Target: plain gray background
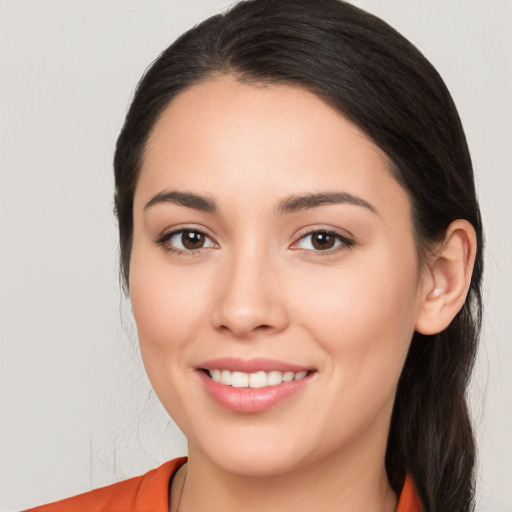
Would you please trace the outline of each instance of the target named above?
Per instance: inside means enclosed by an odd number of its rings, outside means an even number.
[[[186,451],[184,440],[162,411],[151,392],[139,358],[128,302],[121,297],[118,284],[116,227],[112,213],[112,159],[114,144],[135,84],[148,64],[181,32],[229,3],[221,0],[0,0],[0,511],[15,510],[61,498],[140,473]],[[478,511],[512,512],[512,229],[512,192],[511,149],[512,137],[512,2],[508,0],[359,0],[355,3],[384,18],[419,47],[443,75],[460,111],[472,151],[487,236],[484,336],[470,395],[480,450]]]

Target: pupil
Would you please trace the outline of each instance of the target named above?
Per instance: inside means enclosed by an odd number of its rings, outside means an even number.
[[[334,244],[334,237],[327,233],[320,233],[322,232],[314,234],[312,242],[313,246],[317,249],[324,250],[332,248]]]
[[[184,247],[188,249],[196,249],[201,247],[204,243],[204,235],[200,233],[193,231],[184,231],[182,235],[182,242]]]

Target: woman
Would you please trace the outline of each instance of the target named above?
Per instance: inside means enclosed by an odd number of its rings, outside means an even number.
[[[182,36],[152,65],[140,83],[118,140],[115,157],[116,203],[120,234],[122,273],[132,304],[145,366],[158,398],[189,440],[189,458],[169,462],[147,475],[35,510],[298,510],[461,511],[472,510],[474,445],[465,396],[479,333],[482,231],[469,154],[456,109],[437,72],[412,45],[382,21],[350,5],[333,0],[255,0],[237,4],[224,15],[214,16]]]

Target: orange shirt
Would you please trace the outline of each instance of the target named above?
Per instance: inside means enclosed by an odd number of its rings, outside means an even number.
[[[407,474],[402,490],[396,512],[422,512],[422,507],[411,477]]]
[[[188,460],[185,456],[166,462],[161,466],[141,476],[126,480],[60,501],[31,509],[25,512],[169,512],[169,482],[177,470]],[[396,512],[421,512],[421,507],[412,481],[408,476],[403,487]]]

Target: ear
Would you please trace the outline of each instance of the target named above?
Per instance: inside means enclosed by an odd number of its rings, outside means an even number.
[[[439,249],[427,257],[427,261],[421,285],[419,309],[415,326],[416,331],[428,335],[437,334],[446,328],[463,306],[469,289],[476,253],[476,236],[474,228],[468,221],[460,219],[452,222],[446,232],[445,237]]]

